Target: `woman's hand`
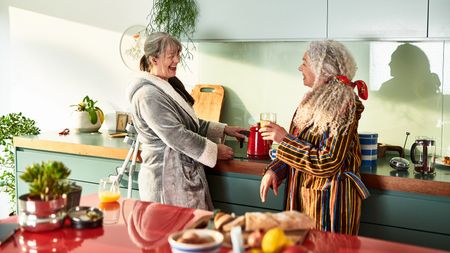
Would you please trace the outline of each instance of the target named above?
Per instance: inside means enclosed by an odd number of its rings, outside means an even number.
[[[277,196],[278,194],[278,187],[275,173],[271,170],[267,170],[263,177],[261,181],[260,188],[260,197],[262,202],[265,202],[267,194],[268,191],[270,187],[272,187],[275,195]]]
[[[260,128],[259,132],[261,132],[261,134],[264,140],[271,140],[276,142],[279,143],[285,138],[288,133],[284,128],[280,126],[275,123],[270,122],[270,123],[264,125],[264,127]]]
[[[217,144],[218,148],[217,157],[218,160],[229,160],[233,158],[233,156],[234,152],[233,152],[232,148],[229,147],[223,144]]]
[[[238,132],[246,130],[248,130],[248,129],[236,126],[225,126],[224,132],[226,135],[236,137],[236,139],[240,140],[241,139],[245,139],[245,135],[244,135]]]

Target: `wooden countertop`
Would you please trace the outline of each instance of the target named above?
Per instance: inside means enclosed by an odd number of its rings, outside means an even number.
[[[55,132],[41,134],[36,136],[25,136],[15,137],[13,140],[15,148],[23,148],[41,150],[79,155],[99,157],[124,160],[131,146],[123,142],[124,138],[111,138],[108,133],[80,134],[76,134],[72,133],[66,136],[60,136]],[[389,157],[378,160],[376,168],[362,168],[361,172],[362,178],[367,187],[375,189],[433,195],[437,196],[450,197],[450,167],[436,167],[436,175],[424,177],[413,173],[413,167],[407,173],[398,173],[390,168],[388,164]],[[264,160],[253,160],[247,159],[241,155],[234,159],[229,161],[219,161],[217,165],[212,170],[219,173],[224,172],[230,172],[256,175],[260,175],[265,167],[270,161]],[[242,149],[241,151],[235,153],[242,153]]]

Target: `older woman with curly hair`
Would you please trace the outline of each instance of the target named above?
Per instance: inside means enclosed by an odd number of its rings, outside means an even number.
[[[357,131],[359,119],[364,108],[359,98],[367,99],[367,87],[363,81],[351,81],[356,71],[356,65],[352,56],[342,44],[335,41],[322,41],[311,43],[303,58],[303,62],[299,69],[303,74],[304,85],[312,88],[301,101],[292,120],[289,133],[282,127],[274,123],[263,126],[261,130],[264,139],[280,143],[277,150],[277,157],[267,167],[261,182],[260,191],[261,198],[264,203],[269,188],[273,188],[275,194],[278,195],[278,187],[283,180],[287,179],[288,185],[286,209],[291,210],[298,210],[309,215],[315,220],[317,229],[348,234],[357,234],[359,229],[361,206],[362,200],[368,197],[369,193],[360,178],[361,153],[359,140]],[[358,94],[353,91],[357,86]]]

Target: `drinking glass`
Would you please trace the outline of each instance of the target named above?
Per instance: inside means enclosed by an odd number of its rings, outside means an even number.
[[[112,202],[101,202],[99,205],[100,210],[104,211],[103,212],[103,223],[106,224],[113,224],[117,223],[120,217],[120,203],[116,201]]]
[[[99,184],[99,188],[98,193],[100,202],[113,202],[117,201],[120,197],[120,194],[119,185],[118,181],[107,177],[108,178],[104,178],[100,179]]]
[[[267,124],[271,123],[269,122],[276,123],[276,113],[268,112],[263,112],[265,113],[260,113],[260,126],[263,127]]]

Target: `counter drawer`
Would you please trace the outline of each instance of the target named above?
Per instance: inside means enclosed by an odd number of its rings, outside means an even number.
[[[367,199],[363,201],[362,210],[361,222],[404,228],[450,235],[450,198],[408,193],[389,191],[383,191],[371,189],[371,196]]]
[[[277,210],[260,208],[247,206],[234,204],[227,203],[221,202],[213,201],[213,204],[215,209],[219,209],[225,212],[229,213],[233,213],[236,215],[243,215],[247,212],[278,212],[282,210]]]
[[[220,174],[207,174],[209,186],[213,201],[247,206],[250,207],[255,207],[265,209],[284,210],[285,202],[285,184],[280,185],[279,190],[279,195],[275,197],[272,190],[269,191],[265,204],[261,202],[259,193],[261,178],[260,176],[245,175],[245,177],[241,177],[234,175],[236,173],[222,173]]]

